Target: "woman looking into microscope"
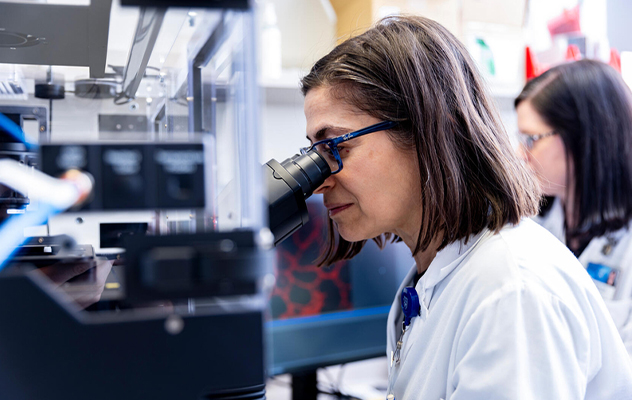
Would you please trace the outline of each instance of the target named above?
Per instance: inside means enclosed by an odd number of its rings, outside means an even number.
[[[400,288],[389,315],[387,344],[390,369],[388,393],[389,399],[599,399],[632,398],[632,366],[606,307],[586,272],[569,251],[547,231],[525,217],[537,213],[540,195],[537,181],[517,157],[471,58],[461,43],[439,23],[420,17],[387,17],[361,35],[348,39],[317,62],[302,80],[308,139],[313,147],[328,160],[333,173],[314,193],[321,193],[329,213],[330,238],[321,265],[354,257],[367,240],[403,240],[417,261]]]

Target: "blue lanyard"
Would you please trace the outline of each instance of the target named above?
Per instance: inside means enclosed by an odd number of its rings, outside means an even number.
[[[389,382],[387,394],[387,400],[395,400],[394,390],[395,376],[393,369],[394,364],[398,364],[400,360],[400,355],[403,343],[403,338],[407,327],[409,326],[412,319],[420,314],[420,304],[419,297],[414,287],[405,287],[401,294],[401,305],[404,317],[401,336],[397,343],[396,349],[391,356],[391,369],[389,378]]]
[[[412,318],[416,316],[420,315],[420,304],[419,297],[414,287],[405,287],[401,294],[401,307],[403,312],[404,318],[404,330],[410,323]]]

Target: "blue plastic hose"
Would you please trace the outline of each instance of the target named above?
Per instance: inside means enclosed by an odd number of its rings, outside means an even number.
[[[24,144],[30,149],[38,147],[36,143],[29,142],[20,126],[19,126],[13,121],[4,115],[5,114],[0,113],[0,129],[5,131],[19,141]]]

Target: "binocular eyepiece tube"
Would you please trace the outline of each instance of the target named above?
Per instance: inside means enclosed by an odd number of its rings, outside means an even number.
[[[264,164],[264,171],[267,186],[269,218],[270,229],[275,237],[275,246],[301,227],[309,220],[306,201],[313,193],[331,174],[331,170],[327,162],[316,150],[314,149],[303,155],[296,154],[280,163],[273,159]]]

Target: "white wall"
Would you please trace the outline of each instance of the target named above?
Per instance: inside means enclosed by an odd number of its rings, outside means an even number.
[[[277,15],[278,25],[281,32],[283,68],[289,69],[294,68],[309,69],[313,63],[324,55],[335,45],[336,33],[336,17],[328,0],[266,0],[274,3]]]
[[[297,153],[300,147],[309,146],[306,136],[306,123],[303,108],[303,97],[298,88],[298,81],[295,88],[287,88],[283,89],[273,88],[264,89],[269,100],[264,105],[262,109],[262,138],[260,142],[262,146],[261,161],[265,162],[274,157],[279,162]],[[276,96],[276,100],[270,100],[270,92]]]

